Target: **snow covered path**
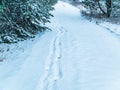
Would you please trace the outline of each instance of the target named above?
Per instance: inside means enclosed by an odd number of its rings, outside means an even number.
[[[120,81],[120,64],[119,66],[120,60],[120,40],[116,38],[116,36],[112,34],[103,28],[93,23],[88,22],[88,21],[81,17],[79,10],[74,7],[69,5],[69,4],[64,3],[60,2],[55,6],[56,10],[53,12],[55,16],[52,20],[52,23],[48,25],[53,29],[53,31],[42,36],[38,42],[31,48],[31,52],[28,57],[24,60],[20,61],[17,61],[13,64],[16,64],[16,67],[8,68],[12,71],[10,72],[3,72],[3,73],[0,77],[0,90],[120,90],[120,85],[119,87]],[[9,67],[5,67],[0,66],[0,71],[4,70],[4,69]]]
[[[57,84],[57,80],[61,78],[62,76],[62,74],[60,64],[61,61],[59,60],[63,57],[62,56],[61,48],[62,50],[61,45],[61,38],[65,32],[65,31],[61,26],[57,34],[53,39],[50,46],[50,51],[48,56],[45,62],[44,71],[43,76],[40,81],[40,85],[39,83],[40,86],[37,87],[37,90],[57,90],[56,86]]]
[[[63,76],[59,84],[60,86],[58,90],[60,89],[61,90],[119,90],[120,88],[119,84],[120,82],[120,71],[119,73],[120,67],[119,63],[120,57],[120,40],[115,37],[117,36],[115,36],[103,28],[100,27],[83,19],[80,15],[79,11],[73,7],[72,8],[68,5],[58,5],[56,10],[58,10],[58,13],[56,13],[56,17],[60,17],[59,18],[55,18],[55,20],[58,20],[61,26],[65,28],[67,31],[62,39],[63,43],[62,47],[63,49],[63,56],[61,59],[61,64],[63,75]],[[63,9],[58,9],[62,7],[63,6]]]

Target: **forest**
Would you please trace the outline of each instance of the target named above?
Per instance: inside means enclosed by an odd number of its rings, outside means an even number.
[[[57,0],[11,0],[0,0],[0,43],[15,43],[19,41],[22,41],[28,38],[35,37],[36,33],[46,31],[44,30],[49,30],[50,28],[45,26],[45,22],[46,23],[50,22],[50,18],[54,16],[50,13],[50,12],[54,10],[53,5],[55,5],[56,2],[57,4]],[[71,4],[75,2],[79,3],[79,5],[83,5],[86,10],[82,10],[82,14],[90,18],[104,19],[112,23],[114,22],[118,24],[120,20],[120,1],[118,0],[66,0]]]

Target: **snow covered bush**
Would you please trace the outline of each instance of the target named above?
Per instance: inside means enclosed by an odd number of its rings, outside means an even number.
[[[4,0],[3,4],[2,2],[3,9],[1,13],[0,14],[0,42],[8,43],[17,42],[20,40],[23,40],[29,37],[34,37],[37,32],[41,31],[41,32],[49,28],[45,27],[45,23],[50,22],[50,17],[53,15],[49,12],[51,11],[55,8],[51,7],[58,1],[56,0]]]

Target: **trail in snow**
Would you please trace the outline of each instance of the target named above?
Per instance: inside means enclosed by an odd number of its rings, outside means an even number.
[[[58,3],[60,4],[56,5],[57,10],[55,14],[56,17],[60,17],[59,18],[55,18],[57,22],[58,20],[60,24],[60,25],[66,29],[68,31],[62,40],[64,44],[63,43],[62,49],[63,47],[63,55],[61,64],[62,66],[63,77],[59,83],[60,87],[56,88],[59,90],[120,90],[120,85],[119,87],[120,79],[119,77],[120,75],[119,71],[120,69],[119,61],[120,55],[119,56],[120,50],[120,41],[116,36],[109,32],[105,29],[95,24],[88,21],[81,17],[79,10],[67,4],[63,3]],[[61,9],[58,8],[62,7],[61,8]]]
[[[60,27],[59,30],[56,31],[58,31],[56,36],[54,37],[52,41],[51,41],[49,54],[47,60],[45,61],[44,72],[42,77],[40,81],[40,86],[37,87],[37,90],[57,90],[58,88],[58,83],[57,83],[58,81],[62,76],[61,64],[62,52],[61,44],[62,44],[61,38],[64,34],[66,32],[64,28],[62,27]]]
[[[58,4],[54,6],[56,10],[53,13],[55,17],[51,20],[52,23],[48,25],[54,30],[50,33],[47,33],[41,37],[38,41],[30,50],[29,54],[27,58],[20,58],[24,60],[20,61],[19,59],[17,63],[17,59],[12,65],[16,66],[13,68],[15,69],[9,67],[11,72],[3,72],[2,77],[0,74],[0,90],[120,90],[120,85],[119,87],[120,81],[120,74],[119,69],[120,71],[120,64],[119,66],[120,60],[120,54],[119,56],[120,50],[120,40],[106,30],[99,26],[93,23],[91,23],[81,17],[79,10],[72,6],[68,4],[62,2],[58,2]],[[0,69],[1,72],[7,69],[9,64],[8,63],[5,67],[0,66],[1,70]]]

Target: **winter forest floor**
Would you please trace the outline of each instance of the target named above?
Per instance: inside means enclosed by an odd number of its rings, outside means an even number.
[[[55,11],[52,12],[54,16],[51,20],[51,23],[46,25],[54,31],[47,31],[44,33],[39,34],[34,38],[21,42],[14,44],[0,44],[0,73],[1,71],[0,78],[0,90],[120,90],[120,85],[119,87],[120,80],[119,75],[120,77],[120,67],[119,63],[120,57],[119,52],[120,54],[120,36],[119,38],[120,30],[120,26],[115,24],[106,23],[106,22],[100,24],[88,21],[81,14],[79,9],[66,3],[58,2],[55,6]]]

